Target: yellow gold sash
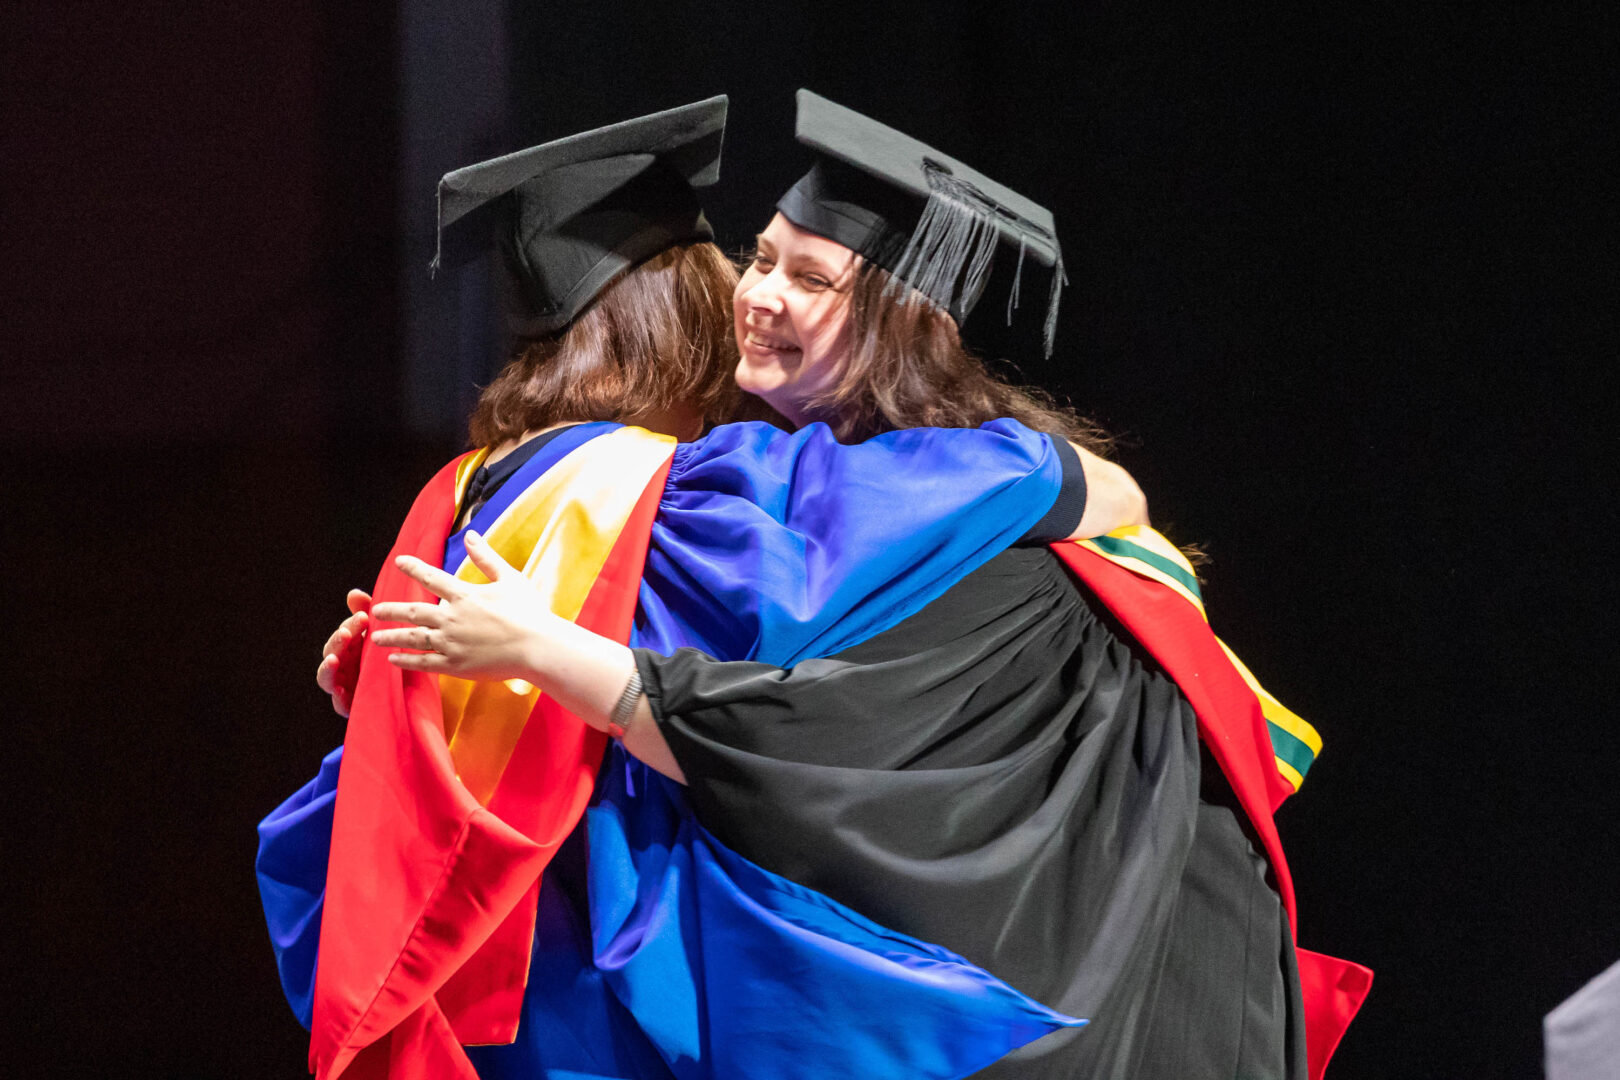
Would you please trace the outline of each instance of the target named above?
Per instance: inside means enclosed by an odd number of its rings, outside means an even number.
[[[589,440],[555,464],[525,489],[487,530],[486,537],[493,549],[527,576],[552,612],[571,621],[576,619],[631,512],[654,475],[674,453],[675,438],[627,426]],[[524,680],[474,681],[441,675],[440,684],[446,738],[460,780],[481,804],[488,805],[540,693]],[[466,459],[457,475],[456,494],[459,502],[473,473],[487,456],[487,449]],[[461,579],[478,584],[488,580],[468,559],[452,571]]]

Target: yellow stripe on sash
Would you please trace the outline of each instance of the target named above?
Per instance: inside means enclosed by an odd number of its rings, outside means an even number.
[[[1303,782],[1305,774],[1321,751],[1324,742],[1311,724],[1291,711],[1261,686],[1253,674],[1224,642],[1217,638],[1222,650],[1257,697],[1270,732],[1278,770],[1297,792]]]
[[[1261,700],[1267,719],[1308,745],[1313,754],[1320,753],[1323,741],[1311,725],[1288,709],[1260,685],[1251,672],[1224,642],[1217,638],[1218,643],[1249,686]]]
[[[530,579],[551,611],[564,618],[576,619],[624,525],[656,471],[672,456],[676,439],[627,426],[595,438],[577,448],[535,480],[487,530],[486,537],[493,549]],[[488,804],[540,693],[525,681],[484,682],[440,676],[446,738],[461,781],[481,804]],[[466,483],[487,452],[469,457],[456,476],[458,500]],[[478,584],[488,580],[468,559],[453,571],[456,577]]]
[[[1135,573],[1164,585],[1189,602],[1207,622],[1207,614],[1198,587],[1196,573],[1179,550],[1157,531],[1147,526],[1127,526],[1104,536],[1078,542],[1099,555]],[[1249,670],[1226,645],[1217,639],[1225,654],[1256,696],[1268,725],[1278,771],[1297,792],[1322,745],[1321,737],[1310,724],[1284,706],[1262,686]]]
[[[1201,617],[1207,619],[1195,572],[1183,554],[1163,536],[1149,526],[1126,526],[1100,537],[1079,541],[1080,545],[1133,572],[1167,586],[1195,607]]]

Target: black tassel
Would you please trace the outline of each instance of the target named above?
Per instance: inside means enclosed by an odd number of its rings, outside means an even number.
[[[1006,310],[1006,325],[1011,326],[1014,311],[1018,306],[1020,298],[1022,268],[1027,250],[1027,242],[1025,236],[1020,232],[1019,241],[1019,253]]]
[[[442,181],[436,189],[436,225],[435,254],[429,265],[429,272],[430,280],[435,278],[438,271],[441,267],[444,227],[445,229],[443,204],[445,187]]]
[[[1028,221],[988,197],[972,183],[956,177],[937,163],[924,159],[924,169],[930,193],[918,223],[894,269],[889,295],[906,299],[906,284],[961,323],[976,303],[988,281],[990,268],[1000,239],[1000,222],[1007,221],[1019,238],[1019,255],[1006,313],[1008,326],[1020,301],[1022,269],[1031,235],[1047,240],[1056,254],[1043,338],[1047,358],[1053,350],[1061,289],[1067,282],[1056,238],[1049,230]]]
[[[1059,251],[1053,270],[1053,279],[1048,301],[1048,309],[1044,329],[1043,341],[1045,358],[1050,358],[1054,348],[1057,321],[1062,288],[1067,284],[1061,253]]]
[[[958,179],[928,160],[924,164],[930,194],[920,219],[893,272],[896,280],[891,287],[898,292],[903,281],[961,321],[973,307],[986,283],[998,239],[997,206],[972,184]]]

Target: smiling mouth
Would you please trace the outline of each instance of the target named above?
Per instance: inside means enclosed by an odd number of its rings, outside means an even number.
[[[746,331],[745,340],[751,346],[760,350],[777,353],[794,352],[800,351],[798,346],[784,340],[767,336],[755,330],[750,329]]]

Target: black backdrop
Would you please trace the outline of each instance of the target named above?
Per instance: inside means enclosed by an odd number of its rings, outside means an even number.
[[[1056,209],[1071,276],[1055,358],[1021,367],[1128,438],[1122,455],[1176,535],[1211,550],[1208,591],[1215,627],[1328,742],[1303,796],[1282,811],[1308,946],[1368,962],[1379,978],[1336,1063],[1337,1077],[1523,1077],[1539,1073],[1540,1015],[1620,956],[1612,587],[1603,541],[1616,525],[1607,365],[1615,359],[1614,225],[1612,19],[1599,3],[1540,10],[1418,4],[1036,5],[936,2],[924,5],[512,5],[508,148],[725,91],[733,98],[724,180],[712,214],[726,243],[742,245],[804,160],[790,141],[792,91],[802,84],[934,143]],[[350,585],[368,583],[415,488],[458,442],[403,434],[397,232],[402,199],[431,199],[398,184],[401,11],[389,4],[292,2],[251,10],[24,3],[1,47],[0,207],[7,643],[5,957],[9,1058],[38,1075],[301,1076],[304,1039],[281,1002],[252,884],[253,823],[306,778],[342,731],[309,682],[316,651]]]

